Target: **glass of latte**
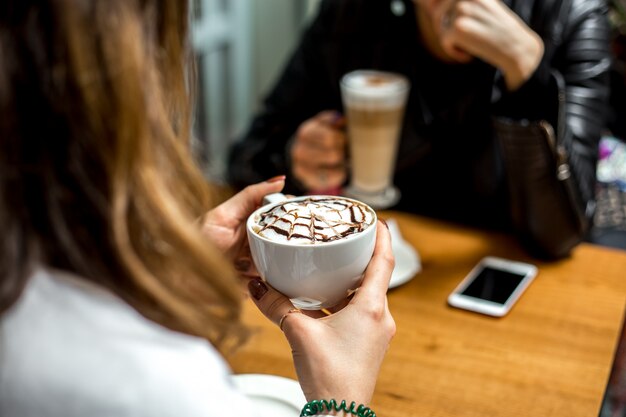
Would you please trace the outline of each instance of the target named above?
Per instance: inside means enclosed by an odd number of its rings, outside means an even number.
[[[406,77],[393,73],[370,70],[357,70],[344,75],[340,84],[343,103],[347,118],[350,155],[350,164],[351,182],[345,191],[346,195],[365,202],[376,209],[382,209],[390,207],[397,203],[400,198],[400,191],[392,184],[399,139],[410,83]]]
[[[372,256],[376,238],[376,213],[367,205],[352,199],[335,196],[312,196],[288,198],[281,194],[272,195],[274,202],[257,209],[247,220],[248,239],[253,260],[261,277],[273,287],[290,298],[295,306],[302,309],[320,309],[337,305],[359,286],[364,272]]]

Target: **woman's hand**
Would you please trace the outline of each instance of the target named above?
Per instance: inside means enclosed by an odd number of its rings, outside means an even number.
[[[395,324],[388,308],[386,294],[394,263],[388,228],[378,222],[377,229],[377,240],[373,256],[366,271],[361,286],[347,305],[336,313],[316,319],[303,314],[288,313],[294,308],[289,299],[257,279],[251,280],[248,286],[253,299],[259,308],[266,316],[277,324],[283,319],[282,328],[290,344],[299,381],[307,400],[334,399],[366,405],[370,402],[375,386],[380,366],[395,331]]]
[[[501,70],[505,78],[508,89],[514,91],[530,78],[537,68],[543,56],[544,46],[542,39],[500,0],[443,0],[432,6],[433,22],[438,22],[439,39],[444,52],[458,62],[467,62],[475,56]]]
[[[296,133],[295,140],[290,150],[290,154],[293,176],[304,185],[308,191],[316,190],[320,192],[341,186],[347,178],[346,161],[346,137],[342,129],[345,124],[344,118],[335,111],[323,111],[316,116],[302,123]]]
[[[247,247],[246,230],[246,221],[249,215],[261,205],[263,197],[269,194],[279,192],[283,189],[285,182],[285,176],[278,176],[267,181],[249,186],[228,200],[207,213],[202,220],[202,231],[216,246],[219,250],[235,263],[235,267],[242,273],[252,266],[249,256],[243,249]]]

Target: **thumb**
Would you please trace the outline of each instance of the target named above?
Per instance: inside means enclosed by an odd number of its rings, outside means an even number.
[[[281,175],[261,183],[254,184],[247,187],[224,203],[222,208],[226,209],[233,216],[240,220],[246,219],[255,209],[261,205],[263,197],[269,194],[280,192],[284,188],[285,182],[285,176]]]
[[[345,118],[340,112],[333,110],[327,110],[319,113],[316,117],[318,121],[324,124],[331,126],[335,128],[342,128],[345,124]]]

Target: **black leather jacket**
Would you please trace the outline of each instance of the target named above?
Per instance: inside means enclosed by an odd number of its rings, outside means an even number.
[[[338,80],[353,69],[374,68],[402,73],[412,81],[394,180],[404,194],[398,209],[489,227],[514,229],[536,254],[551,257],[564,256],[585,234],[593,209],[597,145],[604,126],[610,61],[606,3],[601,0],[512,0],[504,1],[544,40],[545,54],[537,71],[520,89],[512,93],[505,89],[502,75],[494,68],[478,60],[466,65],[447,65],[433,58],[420,43],[413,2],[409,0],[324,0],[317,17],[306,32],[277,84],[266,100],[264,110],[255,118],[247,135],[233,147],[229,165],[231,183],[239,187],[283,173],[289,173],[288,143],[301,123],[323,110],[342,109]],[[550,126],[560,139],[564,164],[555,165]],[[393,1],[403,1],[404,14],[391,7]],[[570,174],[567,181],[557,179],[557,168]],[[297,193],[304,191],[292,180],[288,190]]]

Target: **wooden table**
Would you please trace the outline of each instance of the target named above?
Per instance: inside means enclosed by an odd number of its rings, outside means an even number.
[[[448,416],[461,417],[512,416],[597,416],[609,375],[626,303],[626,252],[585,244],[580,245],[568,259],[554,263],[542,263],[528,257],[512,238],[399,213],[384,213],[380,216],[396,218],[404,236],[420,253],[423,270],[410,282],[389,292],[389,301],[398,329],[382,367],[372,405],[379,417]],[[451,308],[446,303],[447,296],[474,265],[486,254],[535,263],[539,268],[538,276],[507,317],[498,319]],[[295,378],[289,347],[278,328],[263,318],[249,302],[245,307],[244,319],[256,331],[250,342],[228,359],[235,373],[266,373]]]

